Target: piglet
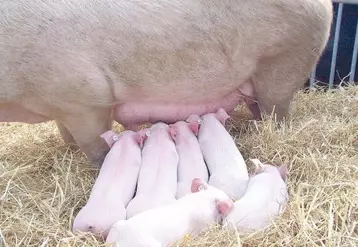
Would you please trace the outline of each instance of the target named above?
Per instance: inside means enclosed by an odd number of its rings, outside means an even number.
[[[199,121],[193,120],[189,122],[179,121],[174,124],[169,125],[169,132],[175,143],[177,151],[179,155],[178,176],[178,185],[176,197],[178,199],[190,193],[191,193],[191,186],[193,178],[200,178],[207,182],[208,182],[208,171],[202,155],[199,143],[197,137],[199,129]]]
[[[130,202],[127,207],[127,218],[129,218],[144,211],[176,200],[177,184],[177,170],[179,158],[175,145],[169,134],[169,126],[161,122],[158,122],[151,127],[147,132],[147,137],[142,150],[142,165],[139,175],[136,193],[135,197]]]
[[[210,172],[209,184],[222,190],[229,195],[232,199],[236,200],[242,197],[246,191],[247,183],[249,178],[246,164],[232,137],[225,128],[225,123],[229,116],[224,109],[220,108],[216,113],[210,113],[202,116],[202,120],[197,117],[199,116],[191,115],[187,121],[191,121],[196,120],[202,122],[199,130],[198,139],[204,159]]]
[[[93,187],[87,203],[79,212],[75,218],[72,229],[84,232],[91,232],[97,235],[106,236],[112,224],[119,220],[126,219],[126,212],[125,208],[134,195],[137,181],[141,165],[141,148],[146,137],[143,132],[124,131],[118,134],[111,130],[102,134],[101,136],[111,148],[109,152],[106,156],[98,176]]]
[[[272,218],[278,216],[283,212],[289,198],[286,185],[287,169],[285,165],[278,167],[270,165],[262,164],[259,160],[255,159],[251,161],[256,165],[255,175],[252,176],[249,181],[246,193],[241,199],[235,202],[234,208],[224,221],[224,227],[236,228],[238,230],[242,232],[247,232],[264,228],[270,224]]]
[[[139,214],[127,220],[121,220],[114,224],[111,229],[105,243],[118,247],[158,247],[169,246],[176,242],[181,240],[185,235],[190,234],[196,235],[213,224],[221,224],[223,218],[227,216],[233,207],[233,202],[224,192],[207,184],[203,179],[197,178],[192,180],[191,189],[191,193],[169,204],[154,208]]]

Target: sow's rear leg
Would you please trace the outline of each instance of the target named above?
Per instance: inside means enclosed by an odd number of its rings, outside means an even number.
[[[312,70],[322,53],[328,39],[332,17],[330,10],[330,2],[324,2],[326,8],[323,8],[320,2],[308,1],[312,6],[312,11],[306,10],[307,18],[302,18],[306,23],[295,22],[296,28],[292,28],[292,35],[290,39],[286,39],[285,48],[281,50],[278,54],[261,58],[256,71],[251,78],[254,88],[256,96],[261,113],[268,115],[274,114],[279,122],[288,115],[294,95],[305,83]],[[316,12],[320,12],[318,15]]]
[[[269,115],[273,114],[277,121],[280,121],[287,117],[290,110],[292,99],[293,101],[294,94],[305,82],[315,61],[313,57],[308,61],[295,57],[296,53],[285,52],[280,55],[282,56],[271,58],[267,58],[261,61],[257,71],[252,79],[255,89],[256,96],[261,113],[265,115]]]
[[[63,140],[66,144],[69,144],[71,149],[75,151],[76,150],[78,149],[78,145],[77,145],[75,140],[73,136],[70,132],[62,123],[57,120],[56,119],[56,124],[60,134]]]
[[[101,108],[97,109],[91,108],[85,108],[78,112],[64,115],[64,119],[60,119],[60,126],[64,132],[67,139],[67,134],[71,133],[74,139],[80,148],[86,155],[90,161],[95,167],[99,167],[102,165],[103,161],[109,150],[107,143],[99,136],[110,129],[112,124],[111,113],[111,109],[105,109]]]

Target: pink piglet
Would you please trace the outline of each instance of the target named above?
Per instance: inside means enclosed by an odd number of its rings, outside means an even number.
[[[280,215],[284,210],[289,198],[286,185],[287,169],[286,164],[279,167],[266,164],[262,164],[259,160],[253,158],[252,162],[256,165],[255,174],[250,178],[247,190],[244,196],[234,204],[234,208],[224,220],[224,226],[234,228],[242,232],[246,232],[261,229],[266,227],[270,224],[271,220]]]
[[[210,113],[201,117],[201,125],[199,131],[198,138],[202,153],[210,174],[209,180],[209,184],[223,190],[232,198],[236,200],[242,197],[245,192],[249,178],[246,164],[233,139],[226,129],[225,126],[225,122],[229,117],[229,116],[224,109],[220,108],[216,113]],[[188,120],[190,121],[193,117],[192,115]]]
[[[173,139],[176,146],[177,151],[179,155],[178,174],[178,187],[176,197],[178,199],[190,193],[191,193],[191,186],[193,178],[200,178],[207,183],[208,179],[208,170],[204,160],[202,154],[199,143],[197,137],[199,131],[200,121],[198,122],[199,116],[193,115],[191,121],[187,122],[183,121],[179,121],[169,126],[169,130],[170,134]]]
[[[141,147],[146,138],[142,132],[124,131],[117,135],[113,130],[109,130],[101,135],[101,136],[111,148],[104,161],[98,176],[93,187],[87,203],[79,212],[75,218],[73,224],[73,231],[91,232],[95,234],[106,236],[112,224],[117,221],[122,219],[126,219],[126,210],[125,208],[134,195],[139,172],[141,165]]]

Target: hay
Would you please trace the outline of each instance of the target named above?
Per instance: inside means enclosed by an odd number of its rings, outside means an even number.
[[[358,99],[358,86],[350,86],[326,92],[318,90],[307,93],[299,92],[296,97],[289,122],[278,130],[270,119],[262,122],[245,121],[249,116],[244,108],[239,109],[237,117],[230,129],[245,159],[258,158],[263,162],[269,162],[277,164],[284,163],[288,164],[289,172],[288,182],[290,198],[289,205],[281,218],[275,220],[269,228],[252,234],[243,235],[213,227],[195,239],[185,238],[181,246],[358,246]],[[104,246],[102,241],[90,235],[74,235],[71,231],[71,223],[78,210],[85,204],[94,181],[91,168],[82,153],[70,151],[60,138],[54,122],[34,125],[2,123],[0,129],[0,237],[3,246]]]

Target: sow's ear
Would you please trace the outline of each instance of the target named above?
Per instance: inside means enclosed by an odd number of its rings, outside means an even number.
[[[216,204],[219,212],[222,216],[226,217],[232,210],[234,206],[234,204],[232,200],[228,199],[226,200],[216,200]]]
[[[203,179],[199,178],[195,178],[192,180],[191,191],[192,193],[196,193],[196,192],[208,189],[208,185]]]
[[[286,182],[287,178],[287,166],[288,165],[285,164],[281,165],[281,166],[277,168],[281,176],[281,178],[284,179],[282,180]]]
[[[100,137],[104,139],[110,148],[111,147],[112,147],[114,143],[118,140],[119,137],[117,133],[112,130],[108,130],[110,131],[107,131],[100,135]]]

